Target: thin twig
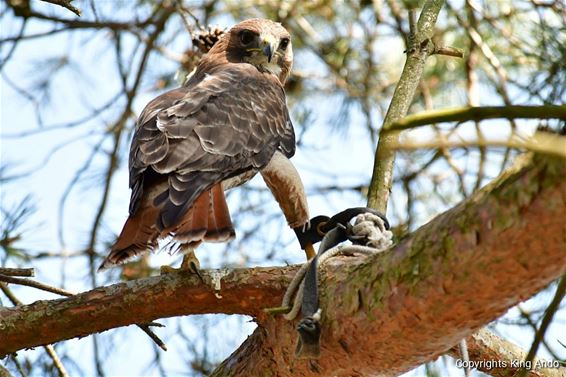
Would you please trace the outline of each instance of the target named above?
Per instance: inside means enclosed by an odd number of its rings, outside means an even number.
[[[11,356],[12,360],[14,363],[16,367],[16,368],[22,377],[26,377],[27,376],[18,360],[17,359],[16,354],[12,354]]]
[[[1,70],[4,66],[10,59],[15,51],[18,44],[22,39],[24,37],[24,33],[27,23],[27,19],[23,19],[20,29],[17,36],[14,39],[14,41],[10,49],[6,55],[6,56],[1,59],[0,60],[0,68]]]
[[[0,282],[0,289],[10,301],[10,302],[15,305],[19,305],[23,304],[18,300],[8,287],[7,284]]]
[[[461,49],[453,47],[445,46],[435,46],[434,50],[433,50],[432,54],[442,55],[454,57],[463,58],[464,56],[464,51]]]
[[[32,277],[36,274],[35,273],[33,268],[10,268],[0,267],[0,275],[10,276],[15,277],[15,276],[22,277]]]
[[[72,0],[41,0],[55,5],[58,5],[69,10],[75,14],[80,17],[81,16],[81,12],[78,8],[74,7],[71,3]]]
[[[43,347],[52,360],[56,369],[57,369],[59,376],[60,377],[67,377],[69,376],[66,371],[59,357],[55,351],[54,347],[51,345],[47,345]]]
[[[478,86],[478,75],[476,71],[478,61],[477,46],[473,40],[474,39],[469,38],[469,46],[468,55],[465,60],[467,101],[468,106],[480,106]],[[480,146],[479,150],[480,154],[478,164],[478,168],[476,178],[476,182],[473,189],[475,191],[479,189],[484,178],[486,161],[486,149]],[[468,20],[473,27],[477,27],[477,21],[473,9],[472,0],[467,0],[465,6],[467,13]],[[474,124],[478,138],[478,139],[483,140],[483,134],[479,123],[477,120]]]
[[[181,18],[186,30],[191,36],[192,38],[194,30],[194,26],[190,24],[186,18],[186,15],[190,16],[193,20],[195,24],[199,29],[203,29],[199,19],[191,12],[191,10],[184,6],[182,0],[177,0],[175,3],[177,9],[179,14],[180,14]]]
[[[554,315],[559,308],[560,303],[566,294],[566,274],[564,274],[560,280],[553,298],[551,302],[546,310],[541,322],[539,329],[536,331],[534,340],[525,359],[525,365],[530,365],[534,359],[538,348],[545,335],[547,329],[551,322]],[[526,377],[527,371],[524,367],[520,373],[520,377]]]
[[[520,314],[521,317],[524,318],[530,328],[535,332],[537,331],[537,327],[536,322],[531,318],[531,314],[520,305],[518,305],[517,308],[519,310]],[[542,343],[553,358],[558,360],[559,359],[558,355],[556,355],[546,340],[543,337],[542,342]]]
[[[167,347],[165,343],[150,329],[150,326],[155,326],[160,327],[164,326],[160,324],[157,326],[159,324],[138,324],[137,326],[143,331],[154,341],[156,345],[164,351],[167,351]]]
[[[41,290],[57,294],[68,297],[72,296],[75,294],[60,288],[51,286],[29,279],[23,278],[19,278],[0,274],[0,281],[7,283],[20,285],[32,287]]]
[[[40,13],[33,10],[31,10],[24,16],[28,18],[36,18],[42,20],[51,21],[65,25],[69,28],[76,29],[105,29],[129,31],[133,29],[145,27],[154,23],[154,14],[152,14],[142,21],[130,22],[120,22],[105,20],[107,21],[87,21],[75,19],[70,19],[57,17]]]

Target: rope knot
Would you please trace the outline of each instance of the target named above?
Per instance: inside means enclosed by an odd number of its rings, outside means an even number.
[[[378,250],[383,250],[389,247],[392,243],[392,237],[393,235],[391,231],[387,230],[385,223],[382,218],[372,213],[364,213],[357,216],[354,224],[349,231],[349,239],[356,243],[375,248]]]

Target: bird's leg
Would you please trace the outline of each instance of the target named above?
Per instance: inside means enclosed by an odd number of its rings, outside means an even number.
[[[312,243],[310,241],[305,247],[304,251],[305,251],[307,259],[308,260],[312,259],[316,254]]]
[[[163,274],[181,271],[189,271],[198,275],[201,280],[203,280],[202,276],[200,273],[200,263],[195,254],[195,249],[192,245],[188,244],[183,244],[179,246],[179,250],[184,254],[182,262],[179,268],[175,268],[170,266],[165,265],[160,267],[160,273]]]

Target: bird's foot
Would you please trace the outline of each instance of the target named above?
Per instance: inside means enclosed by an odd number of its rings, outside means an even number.
[[[184,271],[188,271],[193,273],[197,275],[200,279],[200,280],[204,282],[204,280],[200,272],[200,263],[192,249],[184,255],[180,268],[176,268],[166,265],[160,267],[160,275],[171,273]]]

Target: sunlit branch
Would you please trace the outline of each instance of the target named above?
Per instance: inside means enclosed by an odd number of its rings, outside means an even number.
[[[480,121],[490,119],[559,119],[566,120],[566,106],[545,105],[543,106],[508,106],[476,107],[469,107],[445,109],[425,112],[409,115],[391,124],[387,129],[383,129],[381,133],[386,133],[394,131],[400,131],[438,123],[453,122]]]
[[[482,147],[502,147],[524,149],[535,152],[545,154],[566,158],[566,136],[555,135],[545,132],[538,132],[531,136],[520,136],[513,132],[509,138],[502,140],[491,140],[487,139],[479,140],[447,140],[444,138],[431,140],[422,142],[418,141],[404,140],[392,145],[392,148],[399,150],[434,149],[455,148]]]

